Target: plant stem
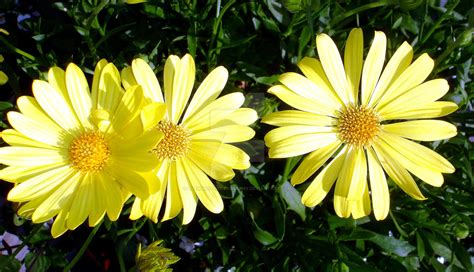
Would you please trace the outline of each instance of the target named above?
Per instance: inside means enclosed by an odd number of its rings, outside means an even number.
[[[351,10],[338,17],[337,17],[332,21],[331,21],[329,25],[332,26],[336,25],[345,19],[351,16],[370,9],[379,7],[383,6],[388,5],[387,1],[377,1],[379,2],[375,2],[364,5],[361,6]]]
[[[33,230],[30,233],[23,241],[22,244],[17,247],[16,248],[14,252],[10,255],[13,258],[15,258],[18,253],[24,248],[29,241],[43,226],[42,224],[37,224]]]
[[[27,58],[33,61],[36,61],[36,58],[32,55],[14,46],[4,38],[0,36],[0,41],[5,44],[6,48],[7,47],[14,52]]]
[[[81,258],[84,253],[91,242],[93,238],[102,224],[103,220],[98,224],[97,224],[94,228],[90,233],[86,240],[83,244],[78,252],[69,264],[65,267],[63,271],[66,272],[66,271],[70,271]]]

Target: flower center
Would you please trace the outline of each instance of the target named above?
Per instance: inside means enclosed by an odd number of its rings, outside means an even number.
[[[369,145],[373,138],[377,135],[380,130],[380,123],[377,115],[372,109],[368,109],[362,106],[349,106],[341,111],[338,120],[338,124],[337,126],[339,134],[340,139],[348,144],[351,144],[359,146],[365,146]]]
[[[183,156],[188,152],[189,144],[189,133],[185,128],[167,121],[163,121],[158,124],[157,129],[161,131],[164,135],[163,138],[153,150],[153,151],[159,158],[175,160]]]
[[[103,134],[98,132],[85,132],[75,139],[72,142],[69,148],[69,158],[73,167],[81,171],[88,172],[96,172],[103,169],[110,155],[110,151],[106,140],[105,139]]]

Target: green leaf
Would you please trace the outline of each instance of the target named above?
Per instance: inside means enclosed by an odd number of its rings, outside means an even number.
[[[288,181],[286,181],[280,186],[279,191],[280,195],[283,200],[285,200],[286,204],[288,205],[288,209],[295,211],[301,218],[304,222],[306,218],[305,206],[302,204],[301,200],[301,196],[300,192],[295,189]]]
[[[10,272],[17,272],[19,271],[21,267],[21,262],[16,259],[6,255],[0,255],[0,257],[1,271]]]
[[[253,217],[253,215],[251,212],[250,217],[251,218],[253,225],[254,228],[253,233],[254,237],[262,244],[267,246],[275,243],[278,242],[278,239],[276,238],[269,232],[260,228],[255,221]]]
[[[13,104],[9,102],[1,101],[0,102],[0,111],[2,111],[13,108]]]

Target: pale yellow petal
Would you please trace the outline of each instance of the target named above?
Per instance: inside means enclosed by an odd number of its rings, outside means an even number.
[[[355,28],[351,30],[351,31],[346,42],[344,53],[344,65],[347,81],[348,87],[357,101],[359,89],[359,85],[361,78],[363,59],[364,46],[363,41],[363,32],[361,28]]]
[[[51,234],[53,238],[56,238],[60,236],[65,233],[68,229],[66,225],[66,221],[68,213],[67,211],[63,210],[59,212],[59,213],[55,219],[51,229]]]
[[[183,164],[185,172],[189,179],[198,198],[208,210],[214,213],[220,213],[224,208],[222,199],[219,193],[213,183],[209,179],[195,164],[188,160],[183,160]]]
[[[122,130],[127,130],[130,123],[133,119],[139,115],[142,107],[142,103],[144,102],[142,89],[139,85],[135,85],[127,90],[123,96],[117,108],[115,113],[112,118],[109,129],[116,133],[120,134]]]
[[[94,109],[104,110],[110,114],[110,116],[114,114],[124,94],[123,88],[122,90],[121,86],[120,75],[118,70],[113,63],[106,64],[101,73],[98,85],[97,102],[93,106]]]
[[[322,134],[321,137],[335,131],[335,129],[331,127],[311,126],[295,125],[293,126],[286,126],[277,128],[272,130],[265,135],[264,139],[266,146],[271,147],[276,144],[280,141],[285,140],[291,137],[299,135],[308,134]],[[306,146],[306,148],[312,148],[307,146]]]
[[[188,138],[196,140],[215,140],[220,141],[224,143],[230,143],[241,142],[246,141],[254,137],[255,131],[249,127],[240,125],[225,125],[227,126],[222,126],[203,131],[192,135]]]
[[[199,131],[211,127],[215,124],[224,119],[233,112],[240,107],[241,107],[245,99],[242,93],[236,92],[221,97],[213,101],[201,110],[193,115],[183,122],[183,125],[187,128],[192,131]]]
[[[94,194],[94,186],[91,179],[90,174],[85,174],[79,182],[76,189],[74,193],[74,198],[71,202],[71,205],[66,223],[68,229],[74,230],[81,224],[85,221],[93,207],[92,199]]]
[[[402,137],[420,141],[433,141],[450,138],[456,136],[457,132],[456,126],[453,125],[445,121],[437,120],[416,120],[412,121],[399,122],[383,125],[382,131],[397,135]]]
[[[435,118],[445,116],[451,113],[457,111],[458,107],[456,103],[448,101],[437,101],[428,103],[416,106],[412,106],[403,110],[395,112],[386,113],[382,116],[383,120],[404,119],[420,119]]]
[[[148,182],[142,176],[137,173],[135,169],[127,167],[123,164],[119,162],[111,161],[106,166],[103,170],[110,176],[116,178],[118,183],[119,183],[127,190],[133,194],[143,199],[149,196],[150,191],[149,189]]]
[[[373,206],[374,213],[376,220],[382,220],[386,218],[389,212],[390,202],[390,198],[388,186],[386,178],[382,168],[372,148],[368,148],[366,153],[367,157],[369,172],[370,189],[372,198]]]
[[[195,146],[189,150],[188,158],[198,166],[202,170],[208,175],[214,179],[218,181],[227,181],[233,178],[236,175],[231,167],[223,164],[215,159],[215,155],[218,151],[222,144],[215,144],[207,145],[203,146],[202,143],[198,143],[198,146]]]
[[[66,72],[66,84],[68,91],[70,101],[78,119],[81,123],[83,127],[87,129],[91,129],[92,125],[89,120],[90,112],[92,108],[91,99],[91,95],[88,83],[81,69],[73,63],[68,65]]]
[[[331,116],[336,116],[336,109],[328,105],[323,101],[316,101],[308,99],[297,94],[286,87],[282,85],[277,85],[270,88],[268,92],[276,96],[281,100],[287,104],[299,110],[319,114]]]
[[[91,197],[93,203],[88,204],[91,205],[91,211],[90,211],[88,223],[90,227],[96,226],[104,217],[106,213],[107,204],[105,196],[109,194],[110,191],[104,190],[103,186],[99,183],[96,177],[98,175],[92,175],[91,180],[92,178],[92,184],[94,193]]]
[[[40,164],[42,165],[31,167],[33,166],[12,166],[6,167],[0,170],[0,179],[5,181],[12,182],[16,183],[23,182],[30,179],[49,171],[64,165],[63,163],[47,164]]]
[[[72,133],[82,126],[80,124],[77,118],[70,105],[59,92],[60,91],[54,89],[50,84],[44,81],[36,80],[33,83],[33,92],[36,99],[46,113],[60,126],[66,130]]]
[[[223,144],[219,142],[215,141],[191,141],[190,149],[199,154],[204,154],[210,150],[216,150],[216,152],[208,154],[213,156],[212,159],[220,163],[235,169],[239,169],[244,170],[250,167],[249,156],[245,152],[238,148],[234,146],[227,144]]]
[[[67,182],[64,183],[59,187],[44,201],[39,205],[32,215],[32,219],[34,223],[41,223],[46,221],[50,219],[56,215],[62,209],[67,207],[74,197],[78,184],[82,178],[82,174],[78,172],[69,178]]]
[[[394,100],[382,107],[380,105],[376,105],[375,109],[382,118],[387,114],[395,113],[400,111],[404,111],[407,107],[409,108],[414,106],[416,107],[428,103],[436,101],[442,97],[447,93],[449,89],[449,85],[445,79],[435,79],[426,82],[414,88],[402,95],[394,99]]]
[[[32,177],[29,179],[19,184],[10,190],[7,197],[9,201],[19,202],[23,202],[28,201],[33,199],[50,193],[54,191],[57,187],[62,185],[71,175],[75,173],[75,170],[71,169],[70,166],[61,166],[47,171]]]
[[[227,116],[226,117],[224,122],[231,122],[235,124],[246,126],[253,124],[258,118],[257,112],[253,109],[249,108],[239,108]]]
[[[9,146],[5,147],[0,147],[0,163],[7,165],[16,166],[38,166],[46,164],[62,163],[66,164],[66,154],[57,150],[52,149],[48,149],[29,147],[14,147]]]
[[[385,171],[392,180],[404,191],[413,198],[419,200],[424,200],[426,199],[421,192],[418,187],[413,178],[405,168],[401,166],[398,162],[388,155],[384,149],[376,144],[373,147],[380,163]]]
[[[34,97],[28,96],[22,96],[17,99],[17,105],[19,109],[24,115],[41,123],[48,126],[50,129],[59,132],[64,130],[58,126],[44,111],[38,103]]]
[[[367,105],[375,89],[383,68],[385,58],[386,48],[386,37],[384,33],[376,30],[372,44],[364,64],[362,75],[361,90],[361,105]]]
[[[285,158],[292,157],[308,153],[338,141],[337,133],[314,133],[312,134],[305,134],[292,136],[286,139],[277,142],[272,145],[269,150],[269,158]]]
[[[1,137],[4,141],[5,142],[12,146],[17,146],[34,147],[39,148],[54,149],[54,147],[48,144],[36,141],[13,129],[6,129],[1,132]]]
[[[170,110],[171,112],[170,120],[175,123],[178,123],[191,94],[194,85],[195,75],[195,66],[194,59],[187,53],[180,61],[175,68],[174,74],[173,85],[171,94],[172,98]]]
[[[167,119],[171,119],[173,90],[174,80],[176,70],[181,60],[178,56],[172,55],[170,55],[166,60],[164,68],[164,96],[165,94],[164,100],[167,107]]]
[[[341,59],[340,54],[336,45],[331,38],[327,35],[323,33],[318,35],[316,39],[316,43],[318,55],[326,75],[339,96],[344,103],[344,104],[353,103],[355,102],[355,97],[348,85],[345,72],[343,63]]]
[[[368,184],[364,182],[365,186],[364,187],[362,199],[354,201],[350,201],[349,203],[352,216],[354,219],[358,219],[366,216],[370,214],[371,210],[370,196],[369,195],[368,188]]]
[[[375,105],[379,100],[381,96],[385,93],[387,89],[405,70],[410,64],[413,57],[413,50],[411,46],[405,41],[397,50],[391,58],[387,64],[370,98],[369,106],[371,107]]]
[[[206,106],[217,98],[222,91],[226,84],[228,77],[228,72],[226,68],[222,66],[219,66],[209,73],[207,77],[203,81],[198,88],[188,106],[185,114],[182,120],[186,120],[187,118],[192,116],[201,110]]]
[[[455,170],[454,166],[442,156],[430,149],[422,145],[398,136],[387,133],[382,133],[384,134],[380,134],[380,138],[384,140],[388,144],[395,150],[413,162],[425,167],[444,173],[453,173]]]
[[[298,67],[307,78],[313,82],[320,88],[329,96],[335,100],[342,105],[342,101],[337,94],[333,88],[326,75],[320,61],[314,58],[304,57],[301,61],[297,63]]]
[[[177,177],[176,164],[175,160],[170,163],[170,168],[168,174],[166,196],[166,205],[164,213],[162,219],[164,221],[171,219],[177,216],[183,208],[182,203],[182,199],[179,191]]]
[[[335,141],[335,142],[323,147],[316,150],[309,154],[303,159],[301,163],[295,171],[291,178],[291,184],[295,185],[299,184],[305,181],[317,171],[337,150],[340,147],[341,143],[340,141]]]
[[[8,120],[12,127],[21,133],[32,139],[45,144],[52,146],[58,147],[62,147],[71,140],[69,135],[65,131],[61,130],[54,130],[56,129],[60,129],[54,126],[50,127],[46,124],[39,122],[24,115],[18,112],[10,111],[7,115]]]
[[[122,84],[124,88],[124,89],[128,89],[130,87],[138,84],[136,81],[134,76],[133,73],[132,67],[128,66],[128,67],[123,68],[120,73]]]
[[[48,72],[48,81],[51,86],[64,98],[67,103],[71,103],[70,102],[68,91],[66,86],[66,82],[65,71],[62,69],[58,67],[51,67]]]
[[[312,207],[318,205],[326,196],[331,189],[335,181],[338,176],[344,162],[345,156],[345,148],[321,171],[311,183],[304,193],[302,197],[302,202],[305,206]]]
[[[263,117],[261,122],[264,123],[276,126],[306,125],[311,126],[334,126],[336,123],[336,119],[325,115],[316,114],[314,113],[295,110],[285,110],[283,111],[274,112]]]
[[[145,96],[155,102],[164,102],[162,92],[156,76],[151,68],[144,60],[138,58],[133,60],[132,65],[132,69],[135,79],[138,84],[142,86]]]
[[[186,162],[186,157],[182,160],[178,160],[176,163],[176,167],[177,179],[180,195],[182,200],[183,210],[183,225],[189,224],[194,217],[196,211],[197,203],[198,199],[191,184],[191,177],[187,175],[185,171],[184,164],[190,162]]]
[[[422,83],[428,76],[431,72],[434,66],[434,61],[430,58],[428,54],[424,53],[409,66],[388,88],[381,98],[379,102],[379,107],[383,107],[384,105],[389,103],[401,95],[407,92],[414,87],[415,87]]]
[[[132,205],[129,218],[131,220],[136,220],[140,218],[144,215],[141,209],[141,199],[136,197]],[[157,221],[157,219],[153,221],[156,223]],[[150,197],[152,196],[151,194]]]
[[[100,174],[95,176],[95,181],[99,187],[100,186],[99,190],[108,193],[104,196],[106,205],[106,212],[108,217],[110,221],[116,221],[118,218],[122,209],[123,202],[122,195],[119,184],[110,176],[105,174]]]
[[[164,103],[154,102],[156,103],[151,103],[143,107],[141,111],[140,115],[144,130],[154,129],[157,125],[164,117],[166,113],[166,106]]]
[[[101,59],[96,65],[96,66],[94,70],[94,74],[92,82],[91,91],[91,103],[92,109],[96,109],[97,107],[98,96],[99,90],[99,83],[101,76],[101,74],[104,68],[108,63],[109,62],[105,59]]]
[[[321,104],[323,104],[337,110],[341,106],[340,102],[336,99],[332,93],[328,93],[325,88],[321,87],[317,85],[312,81],[305,77],[299,74],[292,72],[288,72],[283,74],[279,76],[279,81],[289,89],[298,95],[310,100],[314,103],[317,108]]]

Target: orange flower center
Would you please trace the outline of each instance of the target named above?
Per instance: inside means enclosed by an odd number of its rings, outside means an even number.
[[[152,151],[159,157],[157,158],[175,160],[187,154],[189,147],[189,133],[186,129],[181,126],[172,123],[168,121],[163,121],[158,124],[157,129],[165,135],[162,139]]]
[[[108,144],[104,137],[103,133],[97,132],[85,132],[73,140],[69,148],[69,158],[72,166],[78,170],[86,172],[96,172],[102,170],[110,156],[110,152]]]
[[[377,114],[371,109],[366,108],[362,106],[349,106],[341,111],[338,120],[338,124],[337,126],[339,134],[339,138],[346,143],[359,146],[368,146],[380,130],[380,123]]]

